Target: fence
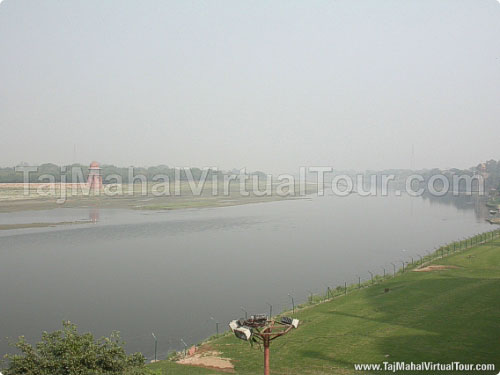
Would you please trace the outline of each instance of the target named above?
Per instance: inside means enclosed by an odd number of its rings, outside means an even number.
[[[496,229],[469,237],[466,237],[426,252],[426,254],[419,254],[409,255],[405,261],[389,262],[392,267],[388,268],[382,267],[383,273],[373,272],[369,269],[364,276],[368,279],[362,278],[361,274],[357,275],[354,283],[346,280],[340,285],[332,287],[324,284],[325,290],[325,294],[315,294],[311,290],[305,300],[308,302],[296,304],[297,300],[304,300],[295,295],[289,294],[280,301],[275,301],[274,305],[266,301],[269,311],[269,317],[273,316],[273,311],[278,313],[274,316],[279,316],[285,314],[293,314],[298,310],[333,300],[364,288],[372,286],[394,277],[432,262],[437,259],[441,259],[446,257],[469,249],[478,245],[484,244],[494,240],[500,237],[500,229]],[[219,323],[215,318],[210,317],[206,322],[211,322],[214,326],[216,334],[208,339],[209,340],[228,333],[226,329],[227,325]],[[239,308],[245,315],[249,314],[243,306]],[[184,348],[184,354],[188,345],[181,338]]]
[[[351,292],[374,285],[388,279],[408,271],[416,269],[437,259],[441,259],[454,254],[491,241],[500,237],[500,229],[498,229],[474,235],[470,237],[466,237],[434,249],[433,251],[426,251],[426,255],[415,254],[417,256],[408,256],[412,260],[400,261],[395,263],[389,262],[393,267],[390,269],[380,268],[384,271],[382,275],[374,273],[369,270],[367,272],[368,279],[362,279],[361,275],[356,275],[356,283],[348,283],[347,279],[344,283],[333,288],[326,286],[325,295],[311,294],[307,297],[308,302],[294,307],[293,310],[310,305],[334,299],[334,298],[346,295]]]

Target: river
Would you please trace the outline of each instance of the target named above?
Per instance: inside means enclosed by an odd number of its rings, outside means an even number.
[[[31,342],[38,341],[43,330],[50,331],[60,328],[63,320],[75,322],[82,332],[90,331],[98,337],[119,330],[129,352],[141,351],[151,359],[154,348],[153,331],[158,338],[158,354],[161,359],[170,350],[182,348],[181,339],[191,345],[215,333],[215,320],[220,322],[220,331],[226,329],[229,320],[253,313],[267,313],[271,304],[275,313],[292,307],[289,293],[297,303],[306,301],[309,292],[324,293],[327,285],[331,287],[357,282],[357,274],[365,281],[370,277],[368,271],[380,274],[393,269],[390,261],[400,266],[402,262],[455,239],[493,229],[481,215],[483,209],[474,197],[432,200],[405,196],[363,197],[354,194],[347,197],[330,196],[228,207],[157,212],[88,208],[75,209],[63,208],[47,211],[30,211],[0,214],[0,223],[55,222],[83,220],[91,223],[44,228],[6,230],[0,232],[0,355],[14,351],[7,344],[23,334]]]

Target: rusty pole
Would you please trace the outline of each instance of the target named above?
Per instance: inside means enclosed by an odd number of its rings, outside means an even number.
[[[264,340],[264,375],[270,375],[270,341],[269,336],[266,336]]]
[[[271,339],[270,336],[272,331],[270,327],[264,329],[261,336],[263,340],[264,350],[264,375],[270,375],[270,343]]]
[[[264,320],[261,319],[255,320],[252,315],[251,319],[244,322],[244,326],[250,327],[254,329],[253,335],[262,341],[264,348],[264,375],[270,375],[270,345],[271,341],[288,333],[292,328],[297,327],[298,321],[295,324],[295,319],[287,318],[282,318],[282,321],[276,322],[273,320],[268,320],[265,316]],[[230,327],[233,323],[238,321],[231,322]],[[248,340],[248,338],[244,338],[242,339]],[[237,337],[241,338],[238,334]]]

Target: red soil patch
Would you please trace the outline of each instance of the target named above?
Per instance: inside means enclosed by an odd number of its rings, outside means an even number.
[[[229,358],[223,358],[220,356],[222,353],[212,350],[200,350],[194,354],[181,359],[177,361],[178,364],[182,364],[186,365],[197,366],[212,369],[220,370],[226,372],[234,373],[234,366]]]
[[[428,272],[444,270],[450,269],[454,269],[459,268],[455,266],[437,265],[431,265],[422,268],[418,268],[412,271],[417,272]]]

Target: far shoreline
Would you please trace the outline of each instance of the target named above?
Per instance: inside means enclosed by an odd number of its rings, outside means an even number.
[[[131,193],[127,190],[121,195],[111,196],[103,194],[71,195],[71,185],[65,186],[68,190],[65,199],[61,203],[59,190],[50,196],[42,196],[33,194],[28,197],[24,195],[24,187],[18,184],[8,185],[3,183],[0,187],[0,213],[10,213],[24,211],[31,211],[48,210],[58,208],[98,208],[102,209],[109,208],[158,211],[194,208],[209,208],[224,207],[254,203],[260,203],[305,198],[316,192],[315,184],[308,184],[304,194],[278,195],[275,185],[269,194],[248,193],[248,195],[241,195],[239,187],[235,187],[227,194],[221,194],[213,195],[210,184],[206,185],[199,195],[194,195],[187,185],[182,186],[181,195],[155,195],[150,192],[146,194]],[[295,191],[299,191],[298,185]]]

